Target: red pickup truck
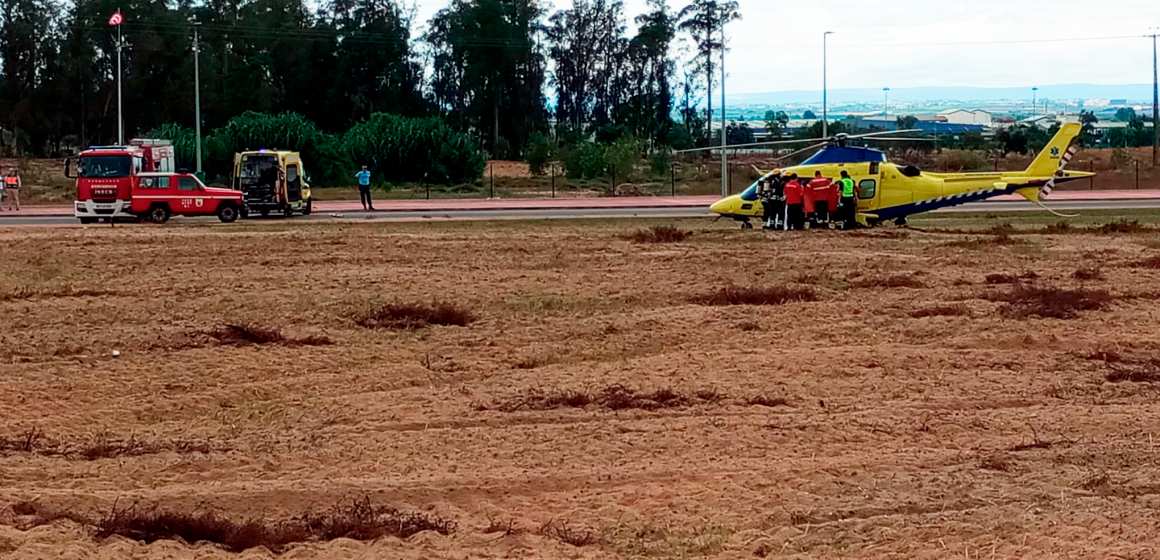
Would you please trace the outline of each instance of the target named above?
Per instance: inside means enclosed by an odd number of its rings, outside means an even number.
[[[198,216],[216,215],[222,222],[229,223],[236,221],[240,216],[243,205],[242,193],[231,189],[207,187],[194,175],[185,173],[143,173],[138,175],[132,190],[131,212],[138,217],[157,223],[165,223],[171,215]]]

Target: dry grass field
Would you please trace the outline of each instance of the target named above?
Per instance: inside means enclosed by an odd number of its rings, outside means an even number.
[[[896,230],[764,234],[706,221],[669,222],[678,229],[652,231],[644,221],[405,224],[268,222],[230,225],[0,228],[0,556],[7,558],[813,558],[1156,558],[1160,549],[1160,231],[1131,225],[1090,229]]]

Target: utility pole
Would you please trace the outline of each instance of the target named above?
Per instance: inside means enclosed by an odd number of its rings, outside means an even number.
[[[828,119],[827,108],[828,104],[827,95],[827,63],[826,42],[827,36],[835,32],[827,31],[823,35],[823,126],[822,135],[824,138],[828,138]]]
[[[1154,89],[1153,112],[1152,129],[1153,127],[1153,139],[1152,162],[1154,168],[1157,164],[1157,153],[1160,146],[1160,86],[1157,77],[1157,48],[1156,44],[1157,34],[1155,31],[1160,28],[1153,28],[1154,33],[1150,36],[1153,40],[1154,68]]]
[[[726,78],[725,65],[725,22],[723,18],[721,21],[721,36],[722,40],[721,53],[721,152],[722,196],[723,198],[729,196],[727,153],[726,149],[727,141],[726,109],[725,98],[725,82]]]
[[[202,149],[201,128],[200,105],[199,63],[199,22],[194,22],[194,35],[193,48],[195,67],[195,130],[196,146],[195,150],[196,156],[196,171],[200,179],[202,172]]]
[[[122,77],[122,49],[123,45],[120,21],[116,26],[118,30],[116,52],[117,50],[117,101],[118,135],[118,145],[124,145],[124,127],[122,109],[122,89],[121,85]]]

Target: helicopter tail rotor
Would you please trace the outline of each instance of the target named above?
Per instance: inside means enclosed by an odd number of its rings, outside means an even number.
[[[1061,155],[1058,167],[1053,176],[1040,188],[1040,198],[1045,198],[1050,195],[1055,186],[1056,178],[1063,176],[1064,169],[1071,159],[1074,157],[1078,150],[1077,146],[1072,145]]]

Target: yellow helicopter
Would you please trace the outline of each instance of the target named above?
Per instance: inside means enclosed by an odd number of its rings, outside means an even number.
[[[816,171],[835,181],[845,170],[856,183],[856,219],[860,225],[872,226],[890,219],[904,225],[907,216],[985,199],[1000,195],[1015,193],[1040,206],[1056,184],[1093,176],[1093,173],[1065,171],[1065,167],[1077,149],[1070,143],[1080,134],[1081,124],[1066,123],[1024,171],[968,173],[927,173],[916,168],[888,162],[883,152],[876,149],[846,145],[850,140],[873,139],[879,136],[916,131],[912,130],[881,132],[853,136],[841,134],[778,159],[785,159],[816,148],[823,148],[799,165],[780,169],[783,175],[796,174],[805,180],[813,178]],[[713,213],[742,222],[742,228],[752,228],[751,219],[762,216],[762,204],[757,192],[758,182],[771,176],[773,172],[768,172],[741,193],[721,199],[709,208]],[[798,140],[726,146],[732,148],[802,142]]]

